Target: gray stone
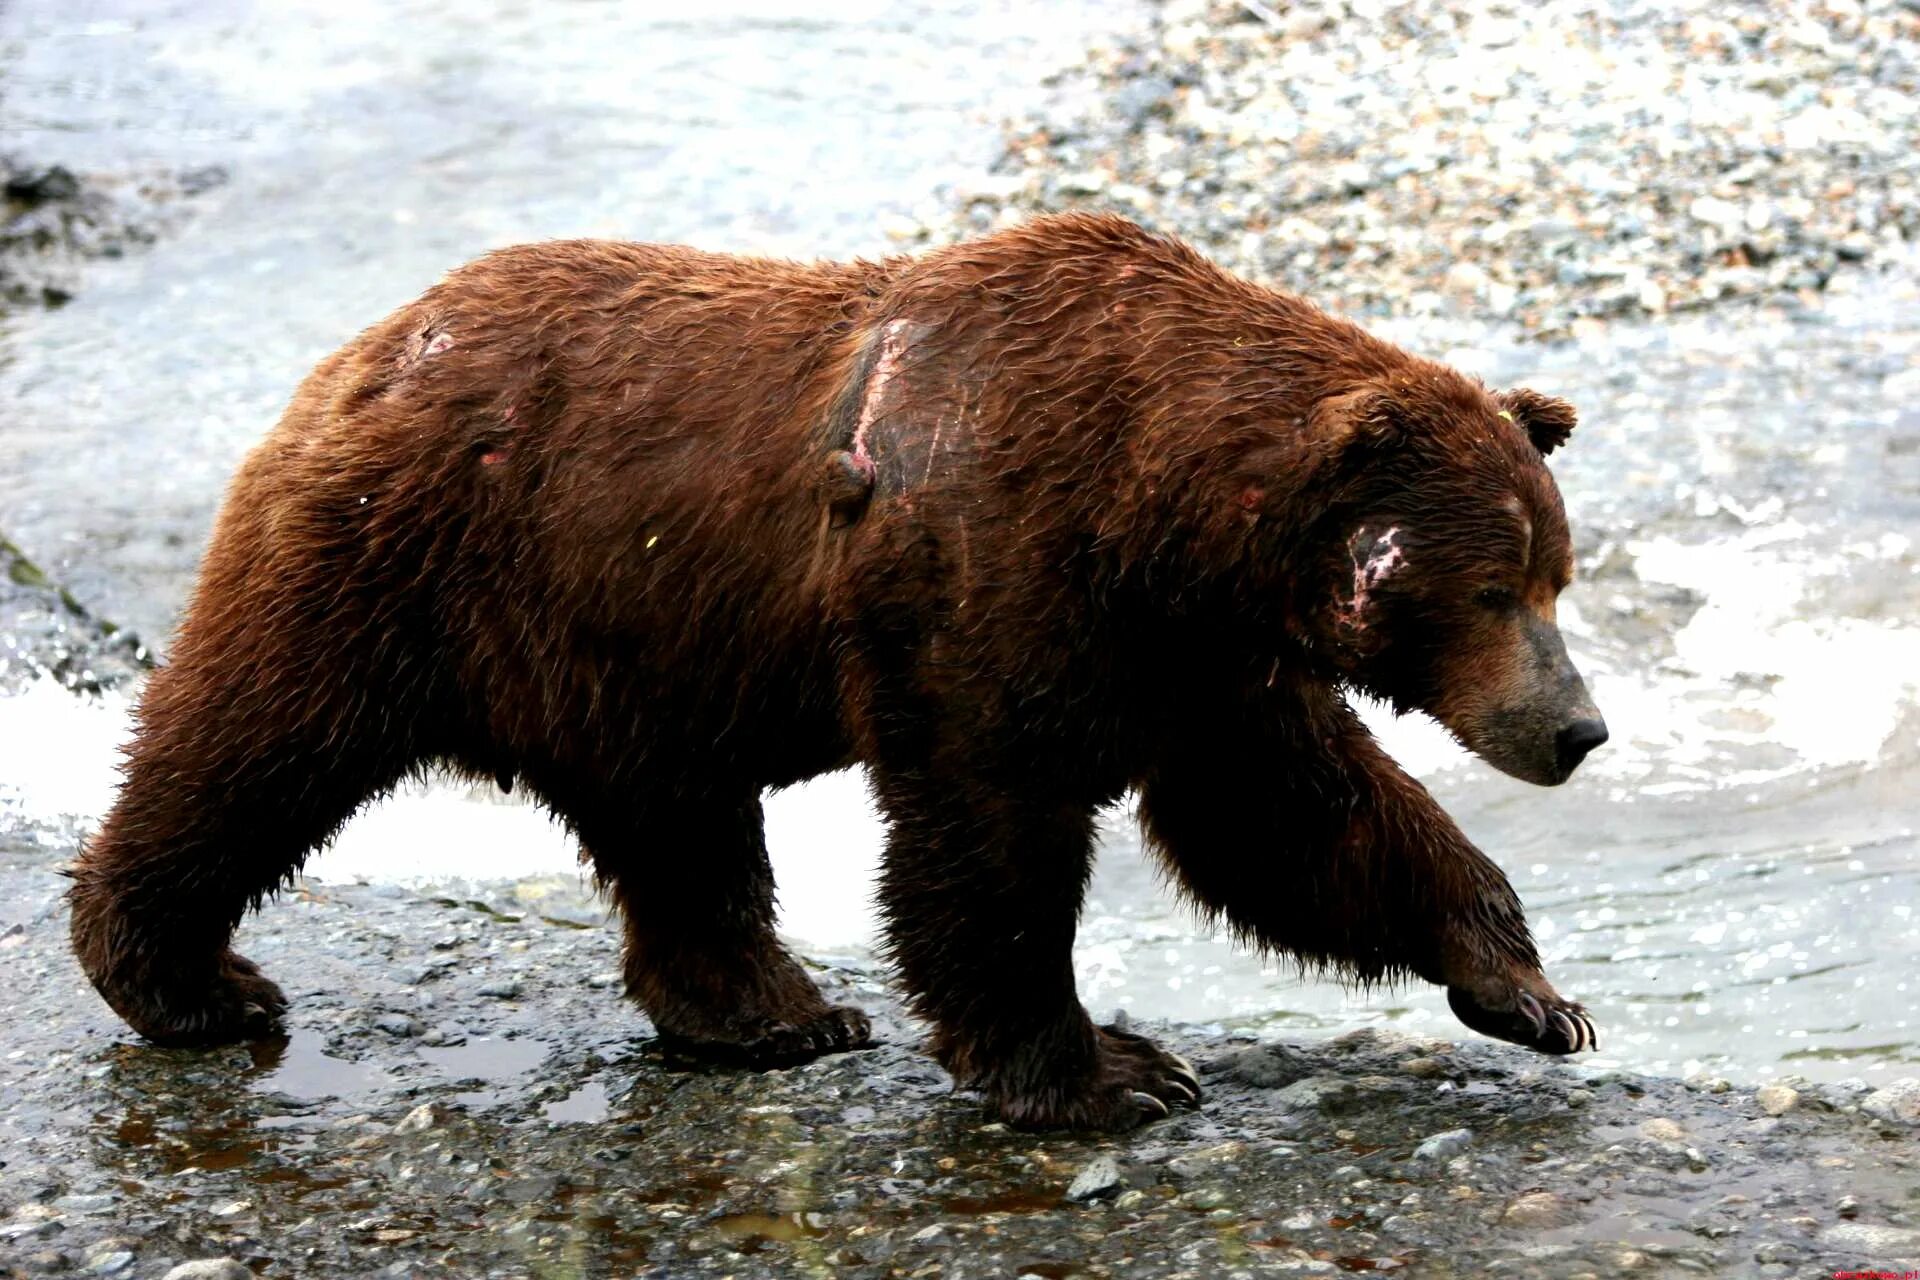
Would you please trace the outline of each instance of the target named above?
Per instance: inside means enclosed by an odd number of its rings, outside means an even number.
[[[1854,1222],[1842,1222],[1828,1227],[1819,1233],[1819,1242],[1831,1247],[1855,1251],[1866,1257],[1880,1261],[1889,1261],[1910,1256],[1914,1250],[1920,1249],[1920,1231],[1886,1225]]]
[[[1065,1196],[1071,1201],[1082,1202],[1117,1193],[1122,1183],[1121,1170],[1117,1160],[1111,1154],[1103,1154],[1096,1157],[1081,1169],[1069,1185]]]
[[[1414,1153],[1415,1159],[1447,1159],[1459,1153],[1473,1142],[1474,1135],[1471,1129],[1461,1128],[1433,1135],[1419,1144]]]
[[[215,1258],[189,1261],[178,1265],[166,1273],[164,1280],[252,1280],[254,1274],[241,1263],[231,1258]]]
[[[1285,1109],[1312,1110],[1334,1112],[1343,1111],[1357,1099],[1359,1091],[1351,1080],[1335,1076],[1319,1076],[1298,1080],[1278,1090],[1275,1095],[1276,1104]]]
[[[1902,1077],[1867,1095],[1859,1104],[1863,1111],[1880,1119],[1906,1125],[1920,1125],[1920,1078]]]

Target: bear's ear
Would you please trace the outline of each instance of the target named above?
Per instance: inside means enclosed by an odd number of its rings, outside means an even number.
[[[1567,401],[1522,388],[1500,392],[1495,398],[1504,412],[1526,435],[1544,457],[1565,442],[1576,424],[1576,411]]]

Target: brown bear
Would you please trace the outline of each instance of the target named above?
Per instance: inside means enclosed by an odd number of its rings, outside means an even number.
[[[1509,882],[1375,743],[1346,701],[1349,688],[1429,712],[1494,766],[1536,783],[1559,783],[1606,734],[1554,626],[1555,600],[1572,572],[1568,522],[1543,459],[1574,425],[1568,405],[1527,390],[1496,393],[1288,296],[1232,278],[1187,247],[1115,218],[1073,214],[910,258],[810,266],[630,243],[558,242],[502,250],[461,269],[321,363],[233,482],[169,663],[146,684],[118,802],[72,872],[72,937],[83,968],[115,1011],[154,1042],[192,1045],[274,1033],[286,1005],[277,987],[228,946],[236,926],[358,808],[430,762],[526,788],[567,822],[625,918],[625,985],[664,1038],[752,1063],[790,1062],[867,1041],[861,1013],[829,1006],[777,937],[760,795],[854,763],[866,765],[890,828],[880,896],[893,963],[941,1063],[1019,1125],[1121,1129],[1199,1098],[1193,1070],[1143,1037],[1093,1024],[1076,997],[1070,955],[1100,808],[1136,787],[1150,841],[1185,894],[1254,945],[1366,982],[1414,976],[1442,985],[1469,1027],[1555,1054],[1593,1045],[1592,1023],[1548,983]]]

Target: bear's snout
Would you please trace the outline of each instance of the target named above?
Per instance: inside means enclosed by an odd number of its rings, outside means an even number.
[[[1610,736],[1604,720],[1596,716],[1576,719],[1562,728],[1556,737],[1556,752],[1558,768],[1563,777],[1571,774],[1592,750],[1605,743]]]

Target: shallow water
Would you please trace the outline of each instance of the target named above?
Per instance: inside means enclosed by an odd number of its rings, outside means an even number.
[[[0,527],[102,613],[163,636],[183,595],[225,477],[315,357],[450,266],[491,245],[555,234],[608,234],[809,253],[884,251],[874,214],[928,199],[936,182],[991,155],[992,121],[1049,63],[1124,16],[1105,8],[935,5],[837,7],[831,20],[787,21],[778,6],[716,5],[687,20],[644,6],[508,9],[482,32],[445,3],[320,24],[339,7],[293,6],[271,36],[248,6],[37,3],[0,14],[7,82],[0,123],[52,159],[120,171],[223,163],[233,173],[174,238],[106,269],[62,312],[15,318],[0,347],[0,394],[17,408],[0,436]],[[1502,383],[1525,382],[1579,403],[1584,423],[1556,463],[1583,560],[1562,616],[1615,736],[1570,785],[1550,793],[1509,781],[1465,757],[1430,725],[1372,715],[1393,748],[1510,872],[1528,904],[1554,979],[1597,1013],[1606,1060],[1657,1071],[1884,1078],[1920,1063],[1914,971],[1920,948],[1920,558],[1920,309],[1909,264],[1883,278],[1844,275],[1817,315],[1690,316],[1545,349],[1459,324],[1408,321],[1388,334]],[[1440,1033],[1456,1025],[1434,992],[1348,993],[1262,962],[1197,926],[1158,885],[1124,814],[1114,814],[1085,916],[1077,962],[1089,1006],[1297,1034],[1377,1020]],[[318,879],[483,880],[572,870],[568,840],[536,810],[443,785],[402,796],[357,819],[308,871]],[[52,859],[108,804],[126,706],[39,689],[0,702],[0,822],[41,831]],[[841,776],[769,800],[787,930],[817,947],[846,952],[872,941],[865,893],[880,835],[857,778]]]

